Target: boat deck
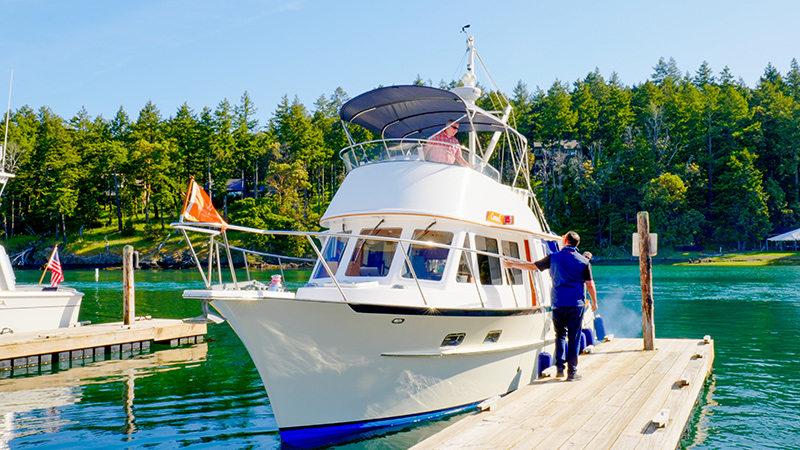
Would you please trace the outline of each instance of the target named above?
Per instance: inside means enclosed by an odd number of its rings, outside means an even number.
[[[679,339],[655,339],[655,351],[643,351],[642,339],[619,339],[596,346],[592,354],[581,355],[579,372],[583,379],[577,382],[566,382],[561,379],[543,378],[500,399],[487,411],[470,415],[414,446],[413,450],[436,449],[652,449],[676,448],[706,379],[711,370],[714,357],[714,341]]]
[[[162,343],[174,346],[202,342],[207,330],[206,323],[187,323],[181,320],[167,319],[136,320],[132,325],[125,325],[121,322],[108,323],[40,331],[0,335],[0,377],[14,370],[31,366],[47,365],[109,354],[122,354],[141,351],[149,348],[151,342]]]

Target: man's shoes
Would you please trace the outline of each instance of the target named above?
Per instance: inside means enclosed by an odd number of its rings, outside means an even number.
[[[564,378],[565,376],[564,370],[562,368],[561,370],[557,370],[556,378]]]
[[[582,379],[582,378],[580,375],[576,374],[569,374],[566,380],[567,381],[578,381]]]

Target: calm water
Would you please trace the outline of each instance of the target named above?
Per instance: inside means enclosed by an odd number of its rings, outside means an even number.
[[[244,348],[227,324],[210,326],[205,344],[177,349],[162,349],[123,360],[107,360],[35,376],[0,374],[0,449],[139,448],[281,448],[280,440],[270,404],[256,371]],[[654,271],[656,337],[697,339],[708,333],[716,340],[715,370],[705,388],[681,447],[693,449],[747,448],[752,449],[800,448],[800,372],[797,366],[800,349],[800,267],[729,268],[655,266]],[[637,266],[599,266],[595,267],[601,315],[605,316],[607,331],[619,337],[641,337],[640,295]],[[180,298],[183,287],[200,287],[196,272],[141,271],[136,274],[137,315],[178,318],[200,315],[200,304]],[[80,317],[95,323],[121,320],[121,271],[101,271],[99,283],[94,281],[94,272],[69,271],[66,283],[86,293]],[[450,419],[336,448],[341,449],[405,449],[459,418]],[[19,282],[38,282],[39,273],[17,272]],[[290,284],[305,281],[306,273],[286,273]]]

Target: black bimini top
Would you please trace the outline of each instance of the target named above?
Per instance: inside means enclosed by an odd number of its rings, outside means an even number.
[[[409,138],[425,139],[443,129],[449,120],[458,120],[461,132],[478,131],[486,132],[509,131],[508,127],[496,117],[471,103],[467,103],[455,93],[432,87],[416,85],[402,85],[379,88],[360,95],[345,103],[341,108],[340,117],[345,122],[359,125],[388,139]]]

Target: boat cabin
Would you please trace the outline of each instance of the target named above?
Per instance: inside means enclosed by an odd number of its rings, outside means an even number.
[[[549,304],[549,298],[542,298],[541,292],[546,292],[543,283],[549,283],[549,279],[538,272],[527,273],[517,269],[502,269],[499,255],[520,259],[540,260],[547,250],[539,241],[526,238],[519,233],[498,233],[490,228],[472,227],[465,230],[461,224],[441,219],[405,218],[379,219],[377,225],[360,227],[354,230],[331,234],[320,249],[323,260],[317,261],[308,284],[298,291],[298,297],[319,298],[320,292],[314,288],[325,288],[335,297],[341,297],[333,288],[338,284],[347,301],[360,302],[460,308],[522,308]],[[408,289],[420,291],[420,295],[409,295]],[[379,295],[375,295],[375,289],[386,289]],[[359,237],[348,237],[354,233]]]

